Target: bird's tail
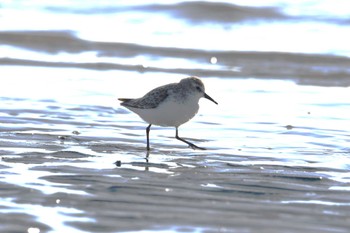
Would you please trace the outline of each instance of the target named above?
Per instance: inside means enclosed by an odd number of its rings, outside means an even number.
[[[119,101],[126,102],[131,100],[133,99],[127,98],[118,98]]]

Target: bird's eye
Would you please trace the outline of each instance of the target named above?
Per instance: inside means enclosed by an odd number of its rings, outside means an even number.
[[[196,88],[200,93],[202,91],[200,87],[198,85]]]

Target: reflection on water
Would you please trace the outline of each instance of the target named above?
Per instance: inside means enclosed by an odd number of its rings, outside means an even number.
[[[268,232],[347,232],[349,228],[349,182],[350,156],[348,119],[350,110],[348,39],[344,35],[348,35],[346,2],[338,1],[264,1],[237,1],[224,3],[174,1],[172,5],[154,1],[141,4],[131,1],[78,3],[25,2],[5,2],[1,3],[0,59],[1,71],[0,82],[0,232],[105,232],[128,231],[208,232],[261,232],[261,228]],[[145,150],[145,124],[135,115],[120,107],[117,97],[139,97],[154,87],[179,80],[188,75],[202,76],[208,93],[219,102],[218,107],[201,100],[199,113],[193,120],[181,127],[181,136],[209,149],[205,151],[192,150],[174,138],[174,129],[155,126],[151,132],[152,151],[148,154]]]

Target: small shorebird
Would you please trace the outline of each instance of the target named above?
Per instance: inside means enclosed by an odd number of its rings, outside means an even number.
[[[194,149],[200,149],[204,150],[206,148],[199,147],[179,137],[178,132],[178,127],[193,118],[198,111],[199,107],[198,103],[200,98],[203,97],[210,100],[216,104],[219,104],[205,93],[204,85],[200,79],[196,77],[190,77],[181,80],[179,83],[173,83],[158,87],[152,90],[142,97],[136,99],[118,98],[122,101],[121,105],[127,108],[141,117],[145,122],[150,123],[146,129],[147,145],[147,150],[150,151],[149,140],[149,133],[152,125],[167,126],[175,127],[176,131],[175,138],[187,144]]]

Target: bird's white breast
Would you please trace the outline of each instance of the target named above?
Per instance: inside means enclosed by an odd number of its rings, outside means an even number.
[[[170,97],[170,99],[163,102],[158,105],[158,107],[150,109],[144,109],[128,108],[136,113],[145,121],[151,124],[162,126],[170,126],[177,127],[183,124],[193,118],[198,111],[199,107],[197,98],[189,99],[187,101],[181,102],[174,101]]]

